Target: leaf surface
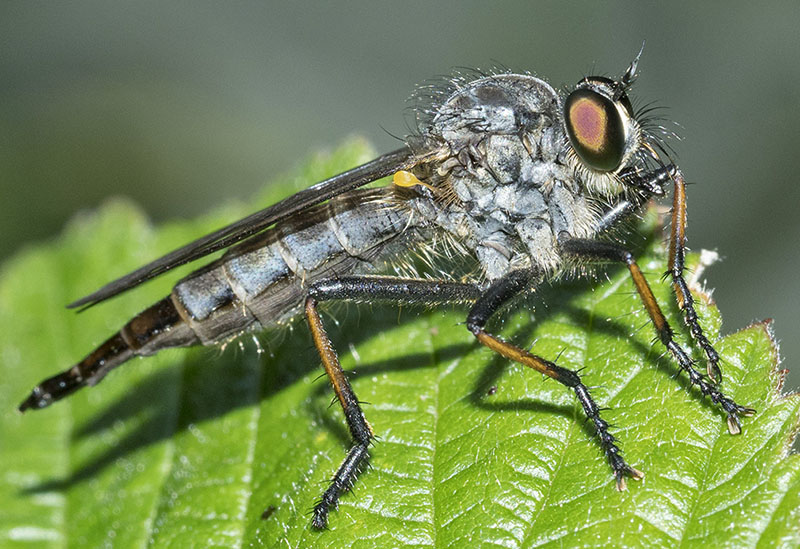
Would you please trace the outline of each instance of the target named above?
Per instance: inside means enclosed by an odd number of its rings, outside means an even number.
[[[759,413],[744,420],[742,436],[729,436],[723,416],[692,388],[659,346],[625,269],[610,268],[600,282],[572,281],[543,287],[491,326],[507,338],[569,368],[579,369],[619,439],[626,459],[648,476],[620,493],[570,391],[477,345],[463,325],[464,310],[401,311],[381,306],[346,306],[331,308],[324,319],[379,440],[372,450],[371,466],[331,516],[329,531],[312,531],[308,513],[350,445],[341,410],[330,405],[331,395],[303,322],[261,337],[262,355],[249,338],[220,349],[173,350],[127,363],[97,387],[81,391],[43,411],[21,415],[14,409],[35,383],[74,363],[140,310],[167,293],[178,276],[165,277],[82,314],[64,310],[63,305],[164,252],[255,209],[234,204],[202,218],[153,229],[134,205],[118,200],[77,218],[56,241],[24,250],[4,266],[0,283],[0,451],[1,545],[46,547],[153,546],[410,547],[542,546],[791,547],[800,545],[800,458],[787,450],[798,427],[799,398],[780,394],[777,352],[768,323],[758,323],[716,341],[723,358],[724,391]],[[319,157],[253,202],[262,205],[369,158],[371,150],[355,141],[328,157]],[[665,267],[660,238],[645,236],[639,261],[682,344],[689,344],[668,285],[659,278]],[[722,323],[716,307],[700,294],[698,311],[714,341]]]

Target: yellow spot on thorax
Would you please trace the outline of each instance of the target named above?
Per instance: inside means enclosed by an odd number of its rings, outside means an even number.
[[[430,185],[419,180],[412,172],[401,170],[394,174],[393,179],[394,185],[401,187],[411,187],[420,185],[434,191],[434,188]]]

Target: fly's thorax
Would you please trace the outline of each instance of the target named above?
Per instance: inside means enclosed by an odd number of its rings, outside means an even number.
[[[588,193],[568,157],[569,149],[560,114],[560,103],[557,93],[550,85],[532,76],[507,74],[481,78],[454,92],[441,106],[422,136],[429,142],[438,141],[449,154],[434,168],[419,171],[420,178],[432,184],[436,192],[418,188],[420,193],[440,197],[434,205],[422,200],[415,203],[420,215],[463,242],[476,256],[488,280],[495,280],[515,268],[533,266],[549,271],[557,270],[561,262],[558,244],[558,235],[585,238],[590,236],[597,217],[597,203]]]
[[[560,103],[558,95],[548,83],[531,75],[509,74],[499,74],[474,80],[457,87],[453,92],[435,111],[428,127],[428,133],[439,136],[449,144],[453,150],[461,150],[477,144],[483,135],[492,134],[517,135],[530,134],[534,138],[547,127],[560,126]]]

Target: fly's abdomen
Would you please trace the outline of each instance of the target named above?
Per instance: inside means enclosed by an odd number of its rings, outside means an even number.
[[[176,285],[171,294],[134,317],[115,334],[74,366],[40,383],[20,406],[20,410],[45,407],[84,386],[97,384],[110,370],[136,356],[151,355],[163,348],[218,343],[246,331],[274,325],[297,314],[308,284],[324,278],[371,271],[403,233],[410,238],[412,233],[403,231],[409,226],[409,213],[390,204],[391,190],[375,189],[355,191],[307,211],[232,249],[221,259],[191,274]]]
[[[383,188],[353,192],[296,216],[261,235],[230,250],[223,258],[186,278],[174,287],[172,298],[180,314],[202,344],[214,344],[246,331],[273,325],[296,315],[309,284],[327,277],[367,272],[373,269],[409,224],[409,213],[390,204],[391,192]]]
[[[81,387],[98,383],[109,371],[136,356],[150,355],[162,348],[192,345],[198,343],[197,337],[180,316],[170,297],[166,297],[134,317],[115,334],[71,368],[43,381],[33,389],[30,395],[19,407],[20,411],[32,408],[42,408],[72,393]]]

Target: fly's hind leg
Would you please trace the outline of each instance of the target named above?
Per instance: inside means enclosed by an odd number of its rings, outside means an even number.
[[[328,489],[324,492],[320,500],[315,506],[312,523],[315,528],[325,528],[327,524],[327,516],[330,508],[336,506],[341,492],[351,487],[359,471],[361,464],[368,456],[368,447],[373,438],[373,431],[363,414],[357,398],[343,372],[335,350],[325,330],[317,308],[317,300],[309,295],[305,304],[305,312],[315,345],[320,355],[324,368],[343,410],[350,433],[354,443],[345,459],[335,474]]]
[[[331,480],[330,484],[313,510],[312,526],[318,529],[326,528],[329,511],[336,507],[342,492],[351,488],[359,473],[361,466],[369,458],[368,449],[374,438],[374,434],[361,409],[359,402],[344,373],[333,345],[325,330],[318,309],[319,302],[331,300],[352,300],[387,301],[397,303],[423,304],[473,302],[480,293],[476,285],[449,282],[389,277],[361,276],[323,280],[314,284],[309,288],[305,304],[305,314],[311,331],[312,337],[337,398],[343,410],[353,443],[347,455]]]
[[[623,248],[613,243],[582,239],[571,239],[561,242],[561,250],[575,257],[592,260],[621,262],[627,265],[635,286],[660,340],[674,358],[681,369],[687,373],[691,383],[697,387],[726,413],[729,432],[736,435],[741,432],[739,417],[754,415],[755,410],[741,406],[728,397],[696,369],[693,362],[684,349],[675,342],[672,329],[663,314],[648,284],[631,253]]]
[[[609,424],[600,417],[600,409],[594,401],[587,387],[576,372],[562,367],[500,339],[484,330],[485,325],[491,316],[499,310],[503,305],[526,289],[536,277],[536,272],[529,270],[519,270],[510,273],[497,281],[484,292],[469,312],[467,320],[467,327],[481,343],[504,357],[522,364],[552,378],[566,386],[574,392],[586,415],[593,422],[601,446],[611,467],[616,480],[617,489],[621,491],[626,489],[626,475],[638,480],[644,477],[643,473],[629,466],[623,458],[615,438],[609,431]]]

